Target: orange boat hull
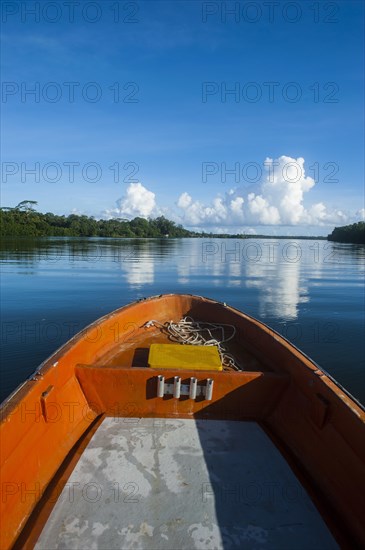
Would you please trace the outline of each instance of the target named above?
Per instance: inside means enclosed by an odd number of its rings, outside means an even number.
[[[60,468],[65,471],[65,460],[75,462],[80,445],[88,430],[92,432],[96,419],[106,416],[158,417],[254,420],[262,425],[300,477],[341,545],[365,544],[364,511],[365,447],[365,414],[362,407],[314,363],[283,338],[258,321],[226,305],[196,296],[184,295],[166,295],[141,301],[122,308],[99,320],[71,340],[40,366],[38,371],[3,403],[1,410],[0,440],[1,444],[1,548],[5,550],[14,546],[32,547],[51,507],[50,489],[67,481],[67,475],[59,476]],[[146,329],[144,325],[153,318],[161,322],[180,319],[186,315],[205,321],[234,324],[237,332],[233,348],[247,366],[244,372],[210,372],[209,376],[214,382],[213,400],[160,398],[156,395],[157,372],[146,366],[146,352],[151,342],[165,340],[154,327]],[[177,375],[182,378],[182,383],[194,376],[202,383],[207,377],[207,373],[196,371],[169,370],[165,376],[167,382]]]

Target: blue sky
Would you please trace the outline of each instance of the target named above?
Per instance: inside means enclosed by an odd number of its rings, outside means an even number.
[[[364,206],[363,141],[363,27],[364,5],[362,1],[330,2],[226,2],[174,1],[104,2],[78,2],[71,9],[62,2],[3,2],[2,93],[2,206],[12,206],[25,199],[38,201],[38,210],[69,214],[74,211],[100,217],[166,216],[186,226],[231,232],[255,232],[269,234],[327,234],[333,227],[361,219]]]

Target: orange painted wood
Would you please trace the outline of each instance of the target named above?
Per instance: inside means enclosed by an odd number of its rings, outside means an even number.
[[[362,544],[365,540],[364,512],[365,508],[365,444],[364,413],[354,404],[347,406],[343,404],[350,399],[343,395],[334,383],[324,375],[312,385],[291,385],[267,419],[268,425],[281,440],[286,443],[297,460],[310,476],[314,485],[321,493],[333,510],[341,519],[341,524],[348,527],[356,544]],[[327,404],[326,417],[319,422],[314,411],[318,405],[318,394]]]
[[[0,457],[1,471],[0,476],[1,498],[0,506],[1,528],[1,549],[9,548],[20,532],[27,519],[50,481],[71,448],[96,416],[88,404],[74,375],[62,386],[57,384],[54,373],[50,372],[43,380],[28,383],[29,387],[27,394],[3,417],[0,426]],[[49,414],[47,422],[42,412],[42,394],[49,386],[48,378],[51,378],[55,385],[52,394],[52,401],[48,401]]]
[[[274,373],[251,372],[238,373],[171,370],[156,370],[148,368],[119,369],[113,368],[97,368],[89,366],[77,365],[76,374],[85,395],[97,414],[105,414],[109,416],[162,417],[174,417],[205,416],[206,418],[261,419],[273,408],[290,380],[287,376]],[[199,385],[204,385],[207,378],[212,378],[214,382],[212,402],[201,396],[192,401],[187,395],[176,399],[171,395],[167,395],[163,398],[157,398],[157,374],[165,375],[165,383],[173,383],[174,376],[180,376],[183,384],[189,384],[191,375],[196,377]]]
[[[42,364],[35,380],[29,380],[1,406],[0,442],[1,488],[1,550],[11,548],[35,506],[67,454],[99,413],[133,416],[190,416],[212,418],[254,419],[264,421],[274,436],[286,447],[297,464],[311,481],[315,490],[341,518],[341,528],[357,546],[365,545],[364,519],[365,469],[365,411],[317,366],[283,338],[258,321],[234,309],[208,299],[187,295],[167,295],[146,300],[124,307],[97,321],[70,341]],[[144,366],[145,353],[152,341],[169,341],[156,328],[144,329],[145,322],[154,319],[163,322],[171,319],[177,321],[187,315],[199,320],[233,324],[238,331],[230,349],[243,363],[247,373],[186,373],[186,379],[195,374],[199,380],[208,376],[214,379],[213,401],[166,398],[156,399],[156,375]],[[185,374],[179,371],[165,374],[166,380],[176,374],[184,378]]]

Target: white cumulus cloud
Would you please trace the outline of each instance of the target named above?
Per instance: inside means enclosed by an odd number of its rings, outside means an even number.
[[[124,196],[117,201],[117,208],[111,209],[104,212],[105,217],[123,217],[127,218],[142,217],[147,218],[154,215],[156,208],[155,193],[149,190],[140,183],[137,183],[131,183],[128,187]]]
[[[192,197],[186,192],[182,193],[178,200],[177,205],[180,208],[186,208],[190,205],[192,201]]]
[[[363,209],[358,210],[356,213],[357,218],[363,221],[365,221],[365,208],[361,208]]]
[[[214,197],[209,204],[203,204],[199,201],[195,201],[188,193],[184,192],[179,198],[176,204],[182,211],[182,222],[191,226],[215,225],[215,224],[232,226],[241,224],[258,225],[327,225],[346,221],[347,217],[341,210],[329,210],[322,202],[306,207],[304,203],[304,197],[315,185],[314,179],[305,174],[304,159],[300,157],[296,159],[288,156],[282,156],[277,159],[266,158],[264,162],[264,173],[255,192],[246,192],[241,189],[231,189],[223,196]]]
[[[302,157],[294,158],[283,155],[276,159],[266,158],[263,164],[263,174],[257,185],[248,189],[240,188],[230,189],[224,194],[219,194],[204,200],[197,200],[184,190],[176,200],[177,211],[172,208],[157,204],[155,193],[140,183],[131,183],[126,190],[125,195],[118,200],[115,208],[104,211],[103,217],[133,218],[139,216],[146,218],[163,215],[176,222],[195,229],[208,229],[214,232],[228,233],[233,232],[257,233],[259,226],[285,227],[292,226],[327,226],[342,225],[365,218],[365,209],[350,213],[337,209],[329,208],[322,202],[306,203],[306,198],[315,185],[315,180],[305,173],[305,162]]]

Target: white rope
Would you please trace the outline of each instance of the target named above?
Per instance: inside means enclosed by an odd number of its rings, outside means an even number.
[[[236,333],[236,329],[233,325],[225,324],[220,324],[194,321],[191,317],[185,317],[178,322],[168,321],[163,324],[156,320],[150,320],[144,326],[147,328],[151,326],[156,326],[168,334],[169,339],[182,344],[193,345],[216,346],[220,355],[223,368],[228,369],[243,370],[232,355],[228,353],[224,345],[228,342],[233,339]],[[221,335],[216,337],[211,334],[215,331],[219,331]],[[227,328],[230,334],[226,335]]]

